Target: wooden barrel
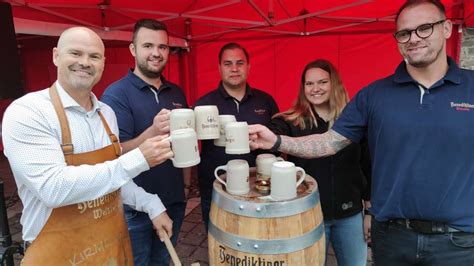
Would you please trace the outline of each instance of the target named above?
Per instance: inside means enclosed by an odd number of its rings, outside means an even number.
[[[241,196],[229,195],[219,181],[214,182],[208,237],[209,261],[211,265],[270,266],[293,265],[323,265],[325,258],[325,241],[323,219],[319,199],[319,194],[316,181],[311,176],[306,176],[305,181],[298,187],[298,196],[294,199],[283,201],[272,201],[258,193],[255,188],[255,173],[253,168],[250,177],[251,190],[248,194]]]

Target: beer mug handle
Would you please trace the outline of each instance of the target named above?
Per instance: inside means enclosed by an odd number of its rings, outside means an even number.
[[[163,139],[161,140],[163,141],[169,141],[170,143],[170,147],[172,150],[172,137],[171,135]],[[173,156],[173,157],[170,158],[170,159],[173,163],[174,164],[176,163],[174,158],[174,153]]]
[[[219,170],[223,170],[227,172],[227,166],[225,165],[221,166],[220,166],[215,169],[214,174],[217,180],[225,186],[226,186],[226,182],[225,182],[219,177],[217,173]]]
[[[299,180],[297,181],[296,186],[297,187],[304,181],[306,174],[304,169],[300,167],[296,167],[297,173],[300,172],[301,172],[301,176]]]

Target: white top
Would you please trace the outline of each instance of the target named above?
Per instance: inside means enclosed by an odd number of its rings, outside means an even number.
[[[149,165],[138,147],[115,160],[93,165],[67,166],[61,147],[61,132],[59,120],[51,102],[48,89],[36,92],[30,93],[14,101],[5,111],[3,121],[2,136],[4,147],[4,152],[9,161],[18,189],[18,193],[24,207],[20,222],[23,227],[23,240],[28,241],[34,240],[48,220],[53,208],[74,204],[95,199],[122,187],[121,194],[124,203],[139,211],[147,212],[150,218],[154,218],[163,212],[165,208],[158,196],[146,192],[131,180],[140,173],[149,169]],[[98,114],[99,109],[107,122],[112,132],[118,137],[119,133],[115,114],[109,106],[97,100],[96,96],[92,94],[93,109],[88,112],[83,108],[56,82],[56,86],[68,119],[75,153],[81,153],[96,150],[112,144]]]

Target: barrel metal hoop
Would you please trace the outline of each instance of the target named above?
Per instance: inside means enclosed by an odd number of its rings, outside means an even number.
[[[321,239],[324,231],[324,226],[322,222],[315,228],[311,231],[298,237],[282,239],[266,240],[259,240],[246,238],[233,234],[225,232],[220,229],[210,221],[208,230],[210,234],[222,245],[241,252],[256,254],[263,254],[274,255],[291,253],[308,248]]]
[[[277,202],[269,202],[259,203],[239,200],[234,198],[230,199],[220,194],[213,190],[212,200],[219,208],[231,213],[242,216],[257,218],[270,218],[285,217],[300,214],[309,210],[319,203],[319,193],[317,190],[306,196],[292,200]]]

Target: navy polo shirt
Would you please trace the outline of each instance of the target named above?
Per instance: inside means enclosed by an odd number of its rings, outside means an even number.
[[[367,132],[372,160],[372,212],[378,222],[396,218],[419,219],[446,222],[455,228],[474,233],[474,165],[473,161],[474,141],[474,71],[460,69],[452,59],[448,58],[449,70],[444,77],[429,88],[420,88],[408,73],[404,61],[399,65],[394,75],[373,83],[359,92],[345,109],[333,127],[335,131],[357,143]]]
[[[185,96],[181,89],[174,84],[167,81],[161,76],[162,84],[158,89],[153,86],[148,84],[141,79],[130,70],[128,74],[123,78],[113,83],[107,88],[102,96],[102,101],[110,106],[115,112],[120,132],[120,141],[124,142],[137,137],[153,124],[153,119],[163,107],[167,109],[184,108],[188,107]],[[133,181],[147,192],[158,195],[165,206],[171,204],[184,201],[184,185],[182,169],[175,168],[170,160],[166,160],[163,164],[156,166],[134,178]]]
[[[237,121],[245,121],[249,124],[258,124],[269,125],[272,116],[278,112],[278,107],[273,98],[268,94],[260,90],[252,88],[247,84],[246,93],[240,102],[228,94],[221,83],[218,88],[201,97],[195,104],[195,106],[208,105],[217,105],[220,115],[234,115]],[[212,191],[212,184],[215,179],[214,175],[214,171],[216,167],[227,164],[228,161],[234,159],[243,159],[247,161],[251,167],[255,165],[255,160],[258,152],[253,150],[250,154],[236,155],[225,154],[225,147],[219,147],[214,145],[213,140],[203,140],[201,143],[201,162],[198,166],[198,173],[201,191],[201,195],[210,199]]]

